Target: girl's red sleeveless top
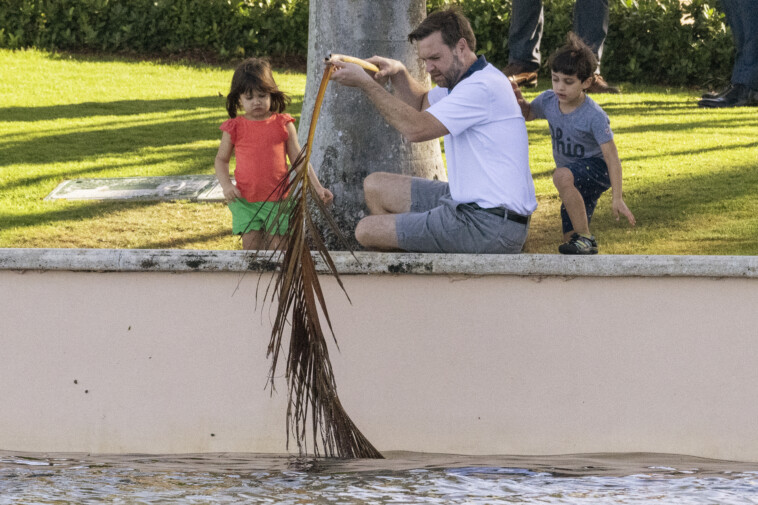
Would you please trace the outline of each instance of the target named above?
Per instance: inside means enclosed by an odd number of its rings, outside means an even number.
[[[249,202],[276,201],[282,200],[286,195],[278,186],[288,173],[286,158],[287,152],[286,147],[289,136],[285,126],[295,120],[288,114],[273,113],[267,120],[253,121],[240,116],[225,121],[219,129],[228,132],[235,150],[236,166],[234,173],[235,181],[243,196]]]

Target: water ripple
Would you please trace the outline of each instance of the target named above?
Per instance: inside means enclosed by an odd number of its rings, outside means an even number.
[[[696,504],[758,504],[758,465],[665,455],[586,455],[535,457],[485,457],[392,453],[383,461],[299,460],[285,456],[228,454],[196,455],[107,456],[16,454],[0,451],[0,504],[233,504],[466,504],[521,503],[572,504],[645,503],[681,505]]]

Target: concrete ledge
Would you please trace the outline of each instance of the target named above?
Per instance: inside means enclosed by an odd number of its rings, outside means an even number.
[[[592,277],[731,277],[758,278],[758,256],[666,256],[644,255],[601,255],[589,257],[571,257],[556,255],[523,254],[519,255],[475,255],[356,252],[333,251],[331,255],[341,274],[395,274],[494,275]],[[213,271],[239,272],[252,271],[271,271],[277,269],[277,262],[271,259],[271,253],[255,254],[241,251],[92,249],[0,249],[0,270],[122,271],[160,271],[164,272]],[[320,257],[316,257],[318,269],[327,271]]]
[[[549,454],[654,452],[757,462],[758,370],[757,257],[661,256],[605,256],[574,258],[551,255],[494,256],[360,253],[333,253],[349,300],[332,277],[324,275],[321,282],[340,352],[330,352],[341,401],[353,420],[378,449],[457,454]],[[21,249],[0,249],[0,332],[4,349],[0,356],[0,450],[37,452],[140,453],[162,454],[235,452],[280,453],[286,449],[286,387],[281,376],[277,395],[265,389],[271,371],[267,351],[277,304],[264,301],[259,286],[267,286],[277,264],[239,251]]]

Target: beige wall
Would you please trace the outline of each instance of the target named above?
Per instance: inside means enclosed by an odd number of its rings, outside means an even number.
[[[548,454],[598,452],[662,452],[758,462],[758,312],[758,281],[754,274],[726,276],[572,276],[546,275],[542,273],[523,274],[344,275],[351,306],[331,278],[322,278],[341,351],[332,355],[341,400],[357,425],[379,449],[472,454]],[[86,271],[86,265],[50,270],[3,267],[0,253],[0,332],[3,350],[0,354],[0,450],[104,453],[285,452],[285,382],[278,377],[279,393],[271,397],[265,387],[268,370],[266,355],[271,309],[254,301],[258,273],[233,271]],[[752,258],[746,270],[755,272]]]

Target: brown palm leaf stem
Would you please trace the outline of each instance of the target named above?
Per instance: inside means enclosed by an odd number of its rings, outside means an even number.
[[[336,236],[345,242],[328,210],[317,195],[309,179],[308,169],[314,133],[325,91],[334,67],[327,63],[322,79],[313,112],[307,142],[290,169],[290,174],[281,184],[288,194],[278,213],[289,213],[290,229],[282,239],[281,249],[271,254],[282,256],[281,264],[266,294],[271,296],[272,304],[278,296],[278,304],[267,355],[271,357],[270,381],[272,389],[287,324],[291,327],[286,369],[286,376],[288,384],[287,443],[294,437],[301,455],[308,453],[308,441],[310,437],[313,454],[342,458],[383,458],[380,454],[353,423],[339,400],[323,327],[319,318],[319,307],[336,344],[334,334],[311,252],[312,245],[344,291],[341,279],[309,211],[311,202],[318,207]]]

